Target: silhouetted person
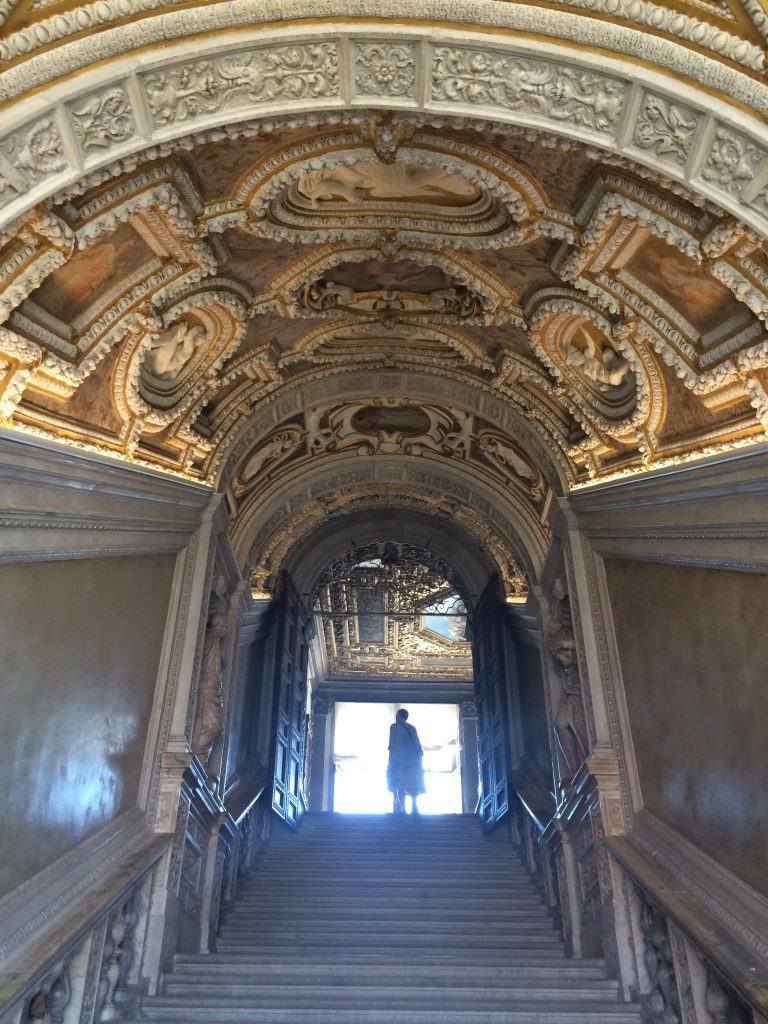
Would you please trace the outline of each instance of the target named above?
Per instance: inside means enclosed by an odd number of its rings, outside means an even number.
[[[416,729],[407,722],[408,711],[400,708],[396,715],[396,721],[390,726],[389,743],[389,759],[387,771],[388,790],[393,794],[393,814],[405,814],[405,795],[411,795],[411,814],[418,815],[417,796],[425,791],[424,776],[422,761],[423,752]]]

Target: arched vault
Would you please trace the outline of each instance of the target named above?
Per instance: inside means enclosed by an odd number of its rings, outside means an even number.
[[[118,0],[59,10],[0,1],[0,99],[4,104],[0,167],[0,416],[9,427],[201,482],[226,493],[238,559],[262,584],[289,563],[327,517],[343,522],[380,508],[451,522],[488,553],[511,595],[522,572],[536,580],[547,552],[552,508],[571,489],[763,443],[768,422],[768,260],[763,242],[768,225],[768,94],[762,72],[766,18],[759,5],[732,0],[728,10],[697,4],[569,0],[549,7],[471,0],[450,7],[428,0],[416,22],[390,4],[235,1],[168,9],[152,0],[128,8]]]

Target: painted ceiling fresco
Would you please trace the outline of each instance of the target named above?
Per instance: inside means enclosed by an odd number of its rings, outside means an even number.
[[[239,557],[251,567],[255,590],[272,589],[291,537],[389,492],[392,502],[461,523],[493,558],[509,601],[526,599],[526,573],[547,548],[551,511],[569,490],[763,442],[768,422],[768,260],[761,237],[713,202],[624,157],[608,156],[585,141],[495,122],[484,131],[476,120],[357,110],[258,119],[202,131],[111,166],[39,205],[2,238],[0,415],[9,427],[205,483],[224,492]],[[126,112],[116,93],[108,105],[80,115],[81,131],[124,127]],[[576,113],[595,127],[618,103],[616,84]],[[151,81],[156,100],[192,116],[179,90],[160,93],[160,72]],[[659,100],[647,101],[637,117],[659,132]],[[37,19],[39,9],[21,4],[6,27]],[[668,110],[686,140],[700,123]],[[445,634],[424,624],[430,644],[452,642]]]

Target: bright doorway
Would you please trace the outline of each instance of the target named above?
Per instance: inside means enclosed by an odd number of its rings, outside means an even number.
[[[403,704],[337,702],[335,707],[334,752],[334,811],[340,813],[384,814],[392,811],[392,795],[387,791],[386,778],[389,727],[394,722],[396,712]],[[416,727],[424,752],[426,793],[419,797],[419,809],[422,814],[462,814],[462,797],[459,734],[459,706],[452,704],[408,704],[409,723]]]

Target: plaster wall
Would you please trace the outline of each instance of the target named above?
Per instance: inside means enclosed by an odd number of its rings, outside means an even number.
[[[768,703],[765,699],[765,667],[768,660],[768,575],[617,559],[604,562],[644,807],[762,894],[768,894],[768,790],[765,769],[765,738],[768,727]]]
[[[4,817],[14,828],[0,831],[0,897],[135,805],[175,565],[173,553],[9,564],[0,566],[0,673],[2,701],[0,720],[0,770],[8,803]]]

